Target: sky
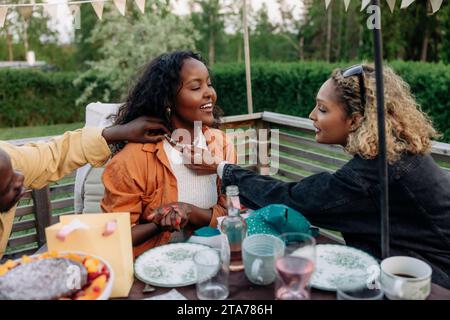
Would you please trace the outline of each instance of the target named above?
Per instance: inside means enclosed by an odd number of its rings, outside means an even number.
[[[53,7],[55,18],[52,19],[50,23],[51,27],[55,29],[59,32],[59,39],[61,43],[66,43],[70,42],[73,34],[73,19],[69,12],[68,6],[50,6]],[[257,11],[265,2],[268,8],[269,17],[272,22],[279,22],[281,18],[279,13],[277,1],[275,0],[248,0],[253,10]],[[189,14],[188,0],[174,0],[173,5],[174,13],[181,15]],[[298,9],[301,2],[301,0],[285,0],[286,4],[293,5]],[[49,3],[61,3],[61,0],[44,0]],[[107,15],[103,15],[103,20],[107,19]],[[86,6],[91,4],[82,4]],[[240,2],[243,0],[235,0]],[[101,24],[101,21],[97,22]]]

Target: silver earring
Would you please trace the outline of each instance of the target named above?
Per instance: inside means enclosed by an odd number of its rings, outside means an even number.
[[[171,108],[170,107],[166,107],[166,116],[168,120],[170,120],[171,114]]]

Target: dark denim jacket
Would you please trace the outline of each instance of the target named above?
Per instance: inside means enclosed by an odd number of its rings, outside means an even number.
[[[341,231],[347,244],[361,249],[380,258],[380,225],[381,221],[379,205],[380,187],[378,181],[378,159],[366,160],[356,156],[335,173],[321,173],[305,178],[298,182],[283,182],[267,176],[263,176],[235,165],[226,165],[223,172],[222,189],[229,185],[238,185],[242,202],[245,206],[255,209],[274,203],[282,203],[299,211],[313,224],[320,227]],[[388,167],[389,191],[390,254],[414,256],[429,263],[433,269],[433,282],[450,289],[450,174],[439,168],[430,155],[404,155],[398,162]]]

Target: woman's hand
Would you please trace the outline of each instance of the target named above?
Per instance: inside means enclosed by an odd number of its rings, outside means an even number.
[[[185,203],[179,202],[174,202],[155,209],[153,211],[146,219],[150,222],[157,224],[162,230],[171,232],[176,231],[181,231],[186,225],[189,221],[189,216],[191,212],[190,205]]]
[[[125,141],[141,143],[154,143],[164,139],[164,133],[170,134],[170,132],[164,125],[162,120],[154,117],[146,116],[142,116],[125,124],[112,126],[104,129],[102,133],[103,136],[108,143],[119,141]]]
[[[186,146],[183,151],[183,162],[185,166],[194,171],[200,175],[205,175],[214,174],[217,172],[217,168],[219,164],[222,160],[221,158],[217,157],[208,150],[201,149],[201,153],[196,152],[195,148],[190,147],[192,146]]]

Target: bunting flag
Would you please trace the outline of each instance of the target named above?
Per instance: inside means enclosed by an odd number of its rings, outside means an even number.
[[[361,10],[359,11],[363,11],[368,5],[371,1],[372,0],[362,0]]]
[[[0,27],[1,29],[4,25],[6,19],[8,8],[9,7],[0,7]]]
[[[346,11],[347,11],[350,3],[350,0],[344,0],[345,10]]]
[[[123,15],[121,16],[125,16],[126,4],[126,0],[113,0],[115,5],[120,13]]]
[[[74,16],[80,12],[80,5],[78,4],[70,4],[69,6],[69,10],[72,16]]]
[[[33,12],[33,5],[29,5],[31,6],[24,6],[18,7],[18,10],[20,14],[24,20],[29,20]]]
[[[401,9],[405,9],[406,8],[416,0],[402,0],[401,7]]]
[[[73,18],[74,24],[75,29],[79,29],[81,28],[80,9],[80,4],[71,4],[67,7],[69,7],[69,11]]]
[[[30,3],[14,4],[13,3],[9,4],[0,3],[0,28],[4,27],[6,20],[8,9],[13,8],[17,8],[17,9],[24,20],[30,19],[32,15],[34,7],[42,6],[47,15],[54,19],[58,16],[58,6],[61,5],[69,6],[72,15],[79,15],[80,7],[81,4],[90,3],[92,6],[98,18],[101,20],[102,18],[105,2],[112,1],[120,13],[124,16],[126,11],[126,0],[79,0],[64,2],[65,0],[60,0],[60,3],[40,3],[34,3],[34,0],[30,0]],[[430,4],[431,15],[435,13],[442,7],[443,0],[429,0]],[[141,13],[145,14],[145,8],[146,0],[133,0]],[[416,0],[401,0],[401,9],[405,9]],[[386,0],[391,11],[393,13],[397,1],[395,0]],[[371,0],[361,0],[361,12],[371,3]],[[345,11],[348,11],[351,0],[344,0]],[[325,8],[328,9],[332,0],[325,0]]]
[[[388,4],[391,11],[391,13],[393,13],[395,6],[396,0],[386,0]]]
[[[145,8],[145,0],[135,0],[135,2],[142,14],[144,14]]]
[[[99,19],[102,20],[102,16],[104,7],[104,2],[93,2],[91,3],[94,10]]]
[[[432,8],[432,14],[436,13],[440,8],[443,2],[443,0],[430,0],[430,1]]]

